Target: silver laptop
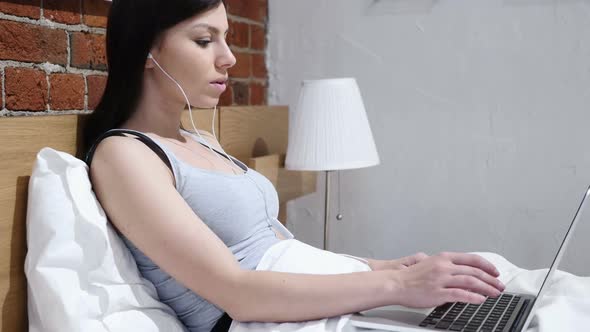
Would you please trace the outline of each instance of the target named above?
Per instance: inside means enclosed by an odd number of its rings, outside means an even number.
[[[547,282],[552,276],[561,259],[586,204],[590,191],[590,186],[586,191],[578,209],[567,231],[550,268],[537,295],[521,294],[504,292],[497,298],[488,297],[484,303],[477,305],[459,302],[447,303],[433,309],[413,309],[400,306],[387,306],[369,310],[351,316],[350,324],[359,328],[378,330],[407,332],[412,331],[435,331],[494,332],[516,332],[525,331],[531,321],[537,305],[544,294]]]

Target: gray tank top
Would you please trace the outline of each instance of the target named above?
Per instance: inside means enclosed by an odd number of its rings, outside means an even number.
[[[176,189],[193,210],[203,221],[226,245],[232,252],[242,268],[251,270],[255,269],[266,250],[279,241],[272,228],[277,229],[287,240],[294,237],[277,219],[279,203],[277,193],[271,182],[265,177],[231,156],[236,164],[246,171],[244,174],[234,175],[195,167],[177,158],[172,151],[163,144],[152,139],[165,153],[170,162],[176,183]],[[152,282],[156,289],[160,300],[174,310],[178,317],[191,332],[209,332],[223,314],[223,310],[212,304],[178,282],[155,264],[126,238],[122,236],[123,240],[131,252],[143,277]],[[208,147],[209,143],[189,131],[184,131],[199,143]],[[221,151],[214,150],[225,158]]]

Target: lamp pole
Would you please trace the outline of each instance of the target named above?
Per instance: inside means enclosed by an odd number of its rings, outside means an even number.
[[[326,170],[328,171],[325,171],[325,197],[324,230],[324,237],[323,248],[324,250],[328,250],[328,238],[329,224],[328,220],[329,216],[329,190],[330,186],[329,185],[330,171]]]

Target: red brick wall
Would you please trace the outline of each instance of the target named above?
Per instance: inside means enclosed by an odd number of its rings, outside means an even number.
[[[220,101],[220,105],[262,105],[267,103],[267,94],[268,80],[265,57],[266,43],[266,30],[268,15],[268,0],[226,0],[230,31],[228,39],[231,48],[237,60],[236,65],[230,69],[230,89],[225,92]]]
[[[0,0],[0,116],[26,115],[58,112],[85,113],[93,110],[98,103],[106,82],[105,26],[109,3],[103,0]],[[257,105],[266,104],[267,85],[268,81],[265,61],[267,9],[267,0],[226,0],[230,27],[229,44],[238,61],[235,67],[230,70],[230,84],[220,101],[220,105]]]

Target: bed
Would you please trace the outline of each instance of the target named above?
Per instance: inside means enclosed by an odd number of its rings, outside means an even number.
[[[26,225],[28,189],[32,166],[39,151],[46,146],[79,157],[80,128],[85,120],[86,115],[40,115],[42,116],[0,118],[0,322],[1,332],[27,331],[29,327],[27,308],[27,283],[24,271],[26,252]],[[282,167],[287,144],[288,108],[283,106],[266,107],[228,107],[220,108],[216,122],[216,131],[224,149],[268,177],[278,190],[281,209],[279,220],[285,222],[285,205],[287,201],[314,191],[316,182],[315,174],[308,172],[289,172]],[[576,331],[579,326],[590,325],[590,278],[578,277],[562,272],[556,275],[529,331]],[[265,256],[259,268],[277,271],[300,273],[345,273],[364,269],[356,260],[346,260],[341,256],[313,248],[293,239],[284,242],[281,247]],[[232,332],[269,331],[304,331],[308,332],[339,331],[353,331],[347,323],[348,315],[339,317],[299,323],[239,323],[232,325]],[[501,257],[491,253],[480,253],[497,265],[502,273],[501,280],[507,284],[509,291],[530,293],[538,289],[545,271],[541,270],[531,271],[520,269]],[[208,130],[212,117],[212,111],[198,111],[195,117],[200,129]],[[294,266],[289,263],[295,260],[306,261],[305,265]],[[183,123],[188,127],[188,114],[184,115]]]
[[[28,331],[27,314],[27,285],[23,267],[26,254],[26,235],[27,191],[33,163],[38,152],[45,146],[80,157],[80,136],[82,125],[87,115],[48,115],[0,118],[0,297],[0,327],[3,332]],[[286,218],[286,202],[299,196],[315,191],[315,172],[293,172],[285,170],[282,166],[287,146],[288,110],[287,106],[247,106],[245,107],[223,107],[218,110],[216,122],[216,132],[223,148],[229,153],[268,177],[279,191],[280,211],[279,220],[284,223]],[[213,112],[208,110],[200,110],[193,113],[198,128],[209,131]],[[182,116],[185,128],[191,128],[187,112]]]

